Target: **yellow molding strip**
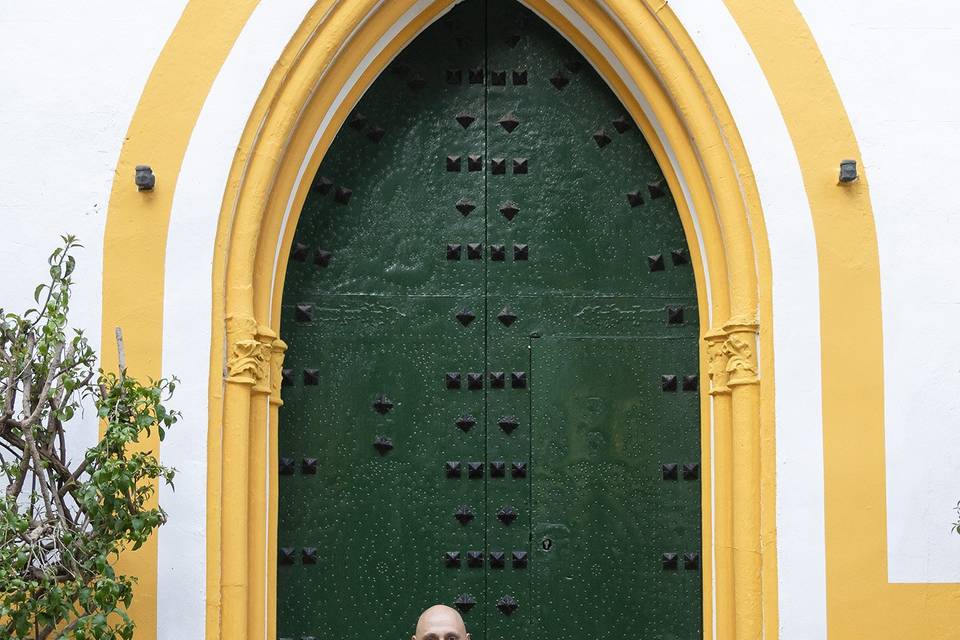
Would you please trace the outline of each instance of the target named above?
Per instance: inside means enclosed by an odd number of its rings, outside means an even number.
[[[959,585],[887,583],[887,566],[882,321],[878,249],[868,184],[853,128],[828,68],[802,15],[791,0],[724,0],[750,44],[773,91],[790,134],[798,158],[813,219],[819,264],[820,282],[828,636],[835,638],[953,638],[960,627]],[[843,187],[836,185],[840,159],[857,158],[862,169],[859,181]]]
[[[366,3],[339,3],[323,14],[323,48],[316,41],[290,43],[298,59],[282,71],[283,81],[267,101],[271,110],[248,124],[249,136],[238,152],[230,184],[237,186],[224,203],[217,262],[226,281],[215,306],[215,350],[223,343],[223,317],[230,326],[247,326],[232,339],[227,335],[228,360],[241,342],[248,342],[256,326],[268,323],[275,330],[287,250],[304,194],[297,194],[280,252],[280,264],[274,265],[283,215],[298,170],[322,116],[363,53],[387,31],[391,22],[370,11]],[[715,337],[741,342],[749,355],[755,330],[757,275],[751,244],[766,242],[753,236],[737,182],[750,174],[737,169],[727,153],[729,129],[715,134],[717,116],[700,89],[687,98],[688,112],[676,113],[674,95],[666,95],[635,46],[594,2],[575,2],[580,15],[590,11],[605,28],[604,39],[618,42],[619,56],[629,61],[633,81],[660,95],[658,119],[672,123],[671,146],[688,150],[678,155],[687,183],[695,185],[692,194],[703,222],[713,239],[708,242]],[[732,474],[733,458],[726,460],[724,472],[730,474],[729,495],[747,515],[725,544],[730,553],[739,544],[741,637],[748,637],[761,619],[759,561],[759,397],[755,376],[739,375],[717,392],[714,415],[721,439],[730,442],[726,450],[733,455],[733,437],[740,438],[739,451],[749,453],[738,474]],[[250,517],[248,501],[224,495],[224,540],[236,541],[223,547],[225,591],[232,588],[230,612],[250,611],[242,593],[247,588],[251,531],[236,531],[238,523],[261,526]],[[240,449],[222,455],[236,477],[222,483],[231,493],[247,489],[250,475],[247,465],[264,463],[247,454],[249,428],[238,437],[224,437],[224,442]],[[229,384],[222,422],[232,430],[250,424],[249,386],[252,380]],[[661,68],[677,75],[676,86],[691,86],[688,63],[669,39],[659,38]],[[324,130],[324,136],[307,170],[316,169],[324,150],[359,93],[355,90]],[[733,291],[739,314],[730,317],[728,291]],[[690,149],[690,128],[698,130],[700,148]],[[701,168],[706,154],[713,172],[709,184]],[[728,279],[726,267],[728,258],[738,261],[734,275]],[[244,637],[246,630],[233,627],[223,636]],[[401,12],[413,3],[396,1],[389,8]],[[406,33],[389,45],[393,51],[410,37]],[[719,186],[723,211],[713,211]],[[266,286],[275,267],[278,271],[272,290]],[[225,612],[225,620],[243,620],[247,617]],[[222,388],[219,380],[211,379],[212,395]],[[643,22],[643,29],[661,29],[659,23]],[[366,86],[376,74],[371,71],[358,86]],[[719,227],[738,239],[726,242]],[[725,606],[732,607],[734,594],[727,592]],[[353,33],[358,20],[366,21],[363,30]],[[634,106],[634,116],[643,123],[642,112]],[[709,79],[691,81],[694,88],[705,84]],[[450,6],[441,0],[430,8]],[[376,62],[370,69],[378,70],[384,62]],[[667,175],[676,189],[676,176]],[[331,59],[330,51],[344,51]],[[730,514],[732,502],[723,509]]]
[[[713,110],[725,138],[738,175],[738,182],[742,190],[749,223],[757,238],[768,238],[760,198],[752,167],[743,142],[729,108],[705,61],[688,33],[668,4],[658,4],[652,11],[692,68]],[[761,532],[763,637],[768,640],[775,640],[779,635],[778,578],[776,555],[776,465],[775,436],[775,387],[772,375],[768,375],[761,382],[760,468],[761,478]],[[774,372],[772,285],[772,268],[769,244],[763,240],[754,243],[758,273],[760,341],[760,371]]]
[[[115,326],[123,327],[128,370],[135,376],[156,378],[161,375],[163,303],[163,279],[168,222],[175,187],[189,138],[211,84],[244,23],[256,4],[256,0],[193,0],[187,5],[154,64],[131,121],[118,160],[110,196],[104,236],[101,362],[104,370],[115,370],[117,362],[113,336]],[[157,635],[157,545],[155,536],[138,551],[123,554],[117,569],[140,578],[130,612],[137,624],[137,640],[153,640]],[[133,179],[136,164],[150,164],[158,179],[153,192],[138,192]],[[155,436],[141,443],[142,448],[159,452],[159,440]],[[194,416],[180,427],[187,429]]]

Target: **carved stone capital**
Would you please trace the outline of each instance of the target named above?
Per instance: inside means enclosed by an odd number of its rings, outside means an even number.
[[[260,343],[260,357],[258,361],[258,367],[256,381],[253,388],[253,392],[264,394],[271,394],[271,365],[273,357],[272,350],[273,343],[277,338],[277,333],[268,327],[260,325],[257,328],[256,340]]]
[[[256,391],[263,389],[263,385],[267,385],[265,392],[269,392],[268,379],[269,345],[275,337],[275,333],[266,343],[267,337],[252,317],[244,315],[229,315],[226,319],[227,345],[226,374],[227,381],[236,383],[253,385]],[[274,333],[267,328],[268,333]]]
[[[283,404],[281,397],[282,369],[283,363],[288,346],[281,338],[275,338],[271,344],[270,385],[271,390],[270,401],[273,404],[279,406]]]
[[[708,373],[710,381],[710,395],[730,394],[732,386],[755,384],[759,383],[758,365],[755,346],[755,336],[759,325],[754,317],[738,316],[730,319],[721,327],[711,329],[704,336],[708,358]]]

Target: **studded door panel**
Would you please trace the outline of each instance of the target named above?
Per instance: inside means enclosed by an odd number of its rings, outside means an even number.
[[[372,85],[335,139],[315,178],[298,226],[286,276],[281,332],[288,344],[279,439],[278,637],[356,640],[408,637],[420,610],[438,601],[459,607],[475,640],[606,638],[692,638],[701,636],[699,445],[696,296],[684,235],[671,194],[647,144],[608,87],[576,50],[532,13],[511,0],[467,0],[421,34]]]

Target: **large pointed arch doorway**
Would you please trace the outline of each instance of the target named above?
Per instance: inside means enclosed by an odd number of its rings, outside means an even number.
[[[301,215],[285,281],[282,331],[289,345],[279,440],[277,623],[279,637],[353,638],[404,637],[421,608],[438,601],[460,607],[475,640],[529,636],[558,639],[584,636],[689,638],[701,635],[698,334],[696,291],[684,234],[669,190],[646,142],[604,82],[567,42],[527,10],[507,0],[468,0],[420,35],[369,89],[325,156]]]

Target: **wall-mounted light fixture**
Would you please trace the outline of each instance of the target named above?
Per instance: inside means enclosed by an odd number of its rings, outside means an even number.
[[[857,164],[855,160],[847,159],[840,162],[839,184],[843,184],[850,183],[858,179]]]
[[[135,182],[139,191],[152,191],[154,187],[156,178],[150,166],[146,165],[136,165]]]

